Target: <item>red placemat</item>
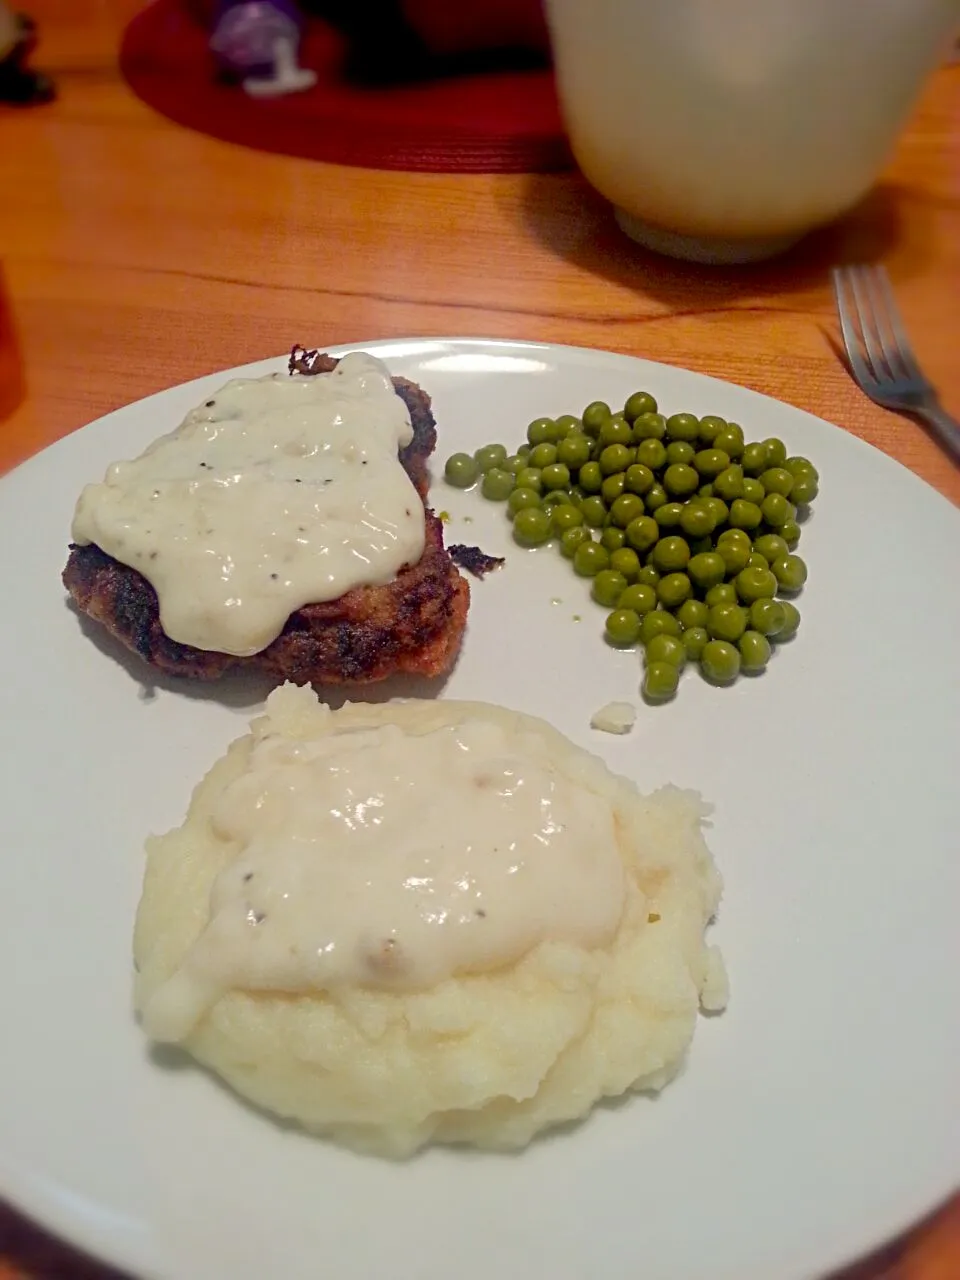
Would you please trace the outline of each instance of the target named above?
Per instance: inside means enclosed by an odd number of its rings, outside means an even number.
[[[251,99],[239,88],[217,82],[208,48],[208,32],[188,13],[181,0],[156,0],[134,18],[124,33],[120,55],[121,71],[137,96],[172,121],[215,137],[261,150],[362,167],[435,172],[533,172],[568,168],[571,161],[560,118],[551,71],[492,72],[378,90],[346,83],[339,71],[343,45],[338,34],[319,20],[308,22],[300,55],[301,64],[319,73],[318,85],[306,92],[268,101]]]

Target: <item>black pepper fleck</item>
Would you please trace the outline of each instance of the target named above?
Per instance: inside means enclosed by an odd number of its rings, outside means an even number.
[[[244,883],[248,883],[253,878],[254,872],[247,872],[243,877]]]
[[[279,575],[275,572],[272,572],[270,575],[271,580],[278,580]]]
[[[211,408],[215,406],[216,400],[212,399],[205,402],[205,407]]]
[[[478,917],[485,918],[487,913],[484,909],[480,908],[481,909],[477,909],[475,913]]]

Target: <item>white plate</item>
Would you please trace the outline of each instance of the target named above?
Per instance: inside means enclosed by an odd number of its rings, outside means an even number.
[[[761,678],[716,690],[688,672],[672,705],[641,711],[634,734],[619,740],[589,730],[590,713],[607,700],[636,697],[638,657],[601,643],[603,613],[557,554],[514,547],[501,508],[435,483],[435,504],[451,513],[448,537],[508,556],[506,569],[476,584],[463,655],[444,693],[493,700],[544,716],[647,789],[669,780],[697,788],[717,804],[711,843],[728,885],[716,933],[731,972],[733,1000],[724,1017],[700,1022],[687,1071],[656,1101],[637,1098],[512,1157],[433,1151],[402,1167],[352,1155],[261,1119],[200,1071],[152,1059],[130,1014],[130,929],[139,889],[144,836],[180,822],[192,785],[244,726],[263,689],[240,679],[205,688],[159,680],[77,622],[59,582],[74,500],[82,484],[170,427],[228,376],[218,373],[115,412],[27,463],[0,484],[3,711],[6,756],[0,801],[0,1192],[60,1233],[141,1275],[188,1280],[444,1278],[590,1280],[802,1280],[835,1265],[906,1225],[950,1191],[960,1175],[960,1009],[956,979],[958,678],[960,516],[944,499],[881,454],[808,414],[710,378],[615,355],[543,345],[457,340],[365,344],[432,393],[440,431],[438,457],[494,439],[518,441],[528,419],[649,388],[669,411],[717,412],[742,422],[749,439],[777,435],[819,464],[823,491],[802,539],[812,578],[802,597],[803,629]],[[283,366],[272,360],[231,372],[258,373]]]

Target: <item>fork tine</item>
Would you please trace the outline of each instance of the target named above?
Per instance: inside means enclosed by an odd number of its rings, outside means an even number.
[[[893,373],[888,368],[881,342],[878,337],[880,328],[874,310],[872,293],[867,284],[867,269],[853,266],[850,270],[851,285],[859,317],[862,336],[868,362],[875,377],[879,381],[887,380]]]
[[[903,371],[903,376],[922,382],[925,380],[916,359],[892,289],[887,271],[882,265],[874,271],[875,288],[880,300],[880,309],[884,314],[892,336],[896,357]],[[888,349],[881,329],[881,340],[886,353]],[[888,354],[892,369],[896,372],[893,362]]]
[[[862,355],[860,339],[854,316],[850,308],[850,286],[849,273],[846,268],[834,268],[832,274],[835,297],[843,341],[852,373],[861,388],[869,394],[868,388],[875,380]]]

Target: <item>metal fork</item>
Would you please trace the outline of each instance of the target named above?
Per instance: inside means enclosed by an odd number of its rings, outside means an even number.
[[[851,266],[833,269],[832,276],[843,340],[851,372],[858,385],[873,401],[887,408],[911,415],[921,420],[954,460],[960,464],[960,425],[941,407],[935,389],[922,372],[915,357],[894,297],[886,271],[883,267]]]

